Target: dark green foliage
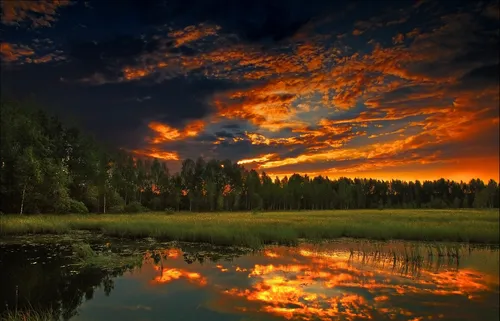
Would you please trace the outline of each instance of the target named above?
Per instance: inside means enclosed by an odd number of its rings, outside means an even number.
[[[81,200],[91,212],[98,212],[99,210],[99,191],[97,187],[95,186],[90,186],[86,188],[84,188],[81,192]]]
[[[162,202],[163,203],[160,197],[153,197],[149,203],[148,206],[148,208],[152,210],[157,211],[161,210],[162,206]]]
[[[165,213],[168,215],[172,215],[176,212],[175,211],[173,208],[167,207],[169,208],[165,208]]]
[[[107,191],[105,195],[106,199],[106,205],[111,207],[114,206],[125,206],[125,202],[118,191],[114,190],[109,190],[111,191]]]
[[[135,201],[128,204],[124,207],[124,211],[127,213],[138,213],[143,212],[146,210],[139,202]]]
[[[69,202],[69,212],[71,213],[80,214],[84,214],[89,212],[88,208],[87,208],[83,202],[71,199]]]
[[[467,183],[446,180],[405,182],[400,180],[385,181],[370,179],[347,178],[331,179],[321,176],[313,178],[297,174],[279,179],[243,167],[228,160],[184,159],[180,173],[171,174],[166,165],[157,159],[136,159],[131,155],[121,151],[106,150],[75,128],[65,128],[56,117],[50,117],[38,110],[13,102],[1,102],[0,185],[0,210],[7,213],[71,213],[86,209],[90,212],[105,213],[142,212],[145,208],[156,211],[167,208],[177,211],[276,211],[344,209],[439,208],[499,208],[499,186],[493,179],[486,183],[476,178]]]
[[[109,207],[108,212],[114,214],[124,213],[125,211],[124,206],[122,205],[116,205]]]

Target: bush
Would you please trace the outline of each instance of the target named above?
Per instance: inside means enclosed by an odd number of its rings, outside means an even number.
[[[80,214],[84,214],[89,212],[88,208],[86,206],[83,202],[72,199],[70,199],[69,202],[69,209],[70,213]]]
[[[132,202],[130,203],[124,207],[124,211],[127,213],[137,213],[142,212],[146,210],[139,202]]]
[[[176,211],[172,208],[170,207],[166,207],[168,208],[165,208],[165,213],[169,215],[173,215],[175,212]]]
[[[70,212],[71,207],[70,206],[70,201],[72,200],[66,197],[56,199],[53,203],[53,211],[58,214],[66,214]],[[52,209],[45,209],[45,211],[52,211]]]
[[[99,208],[99,191],[97,187],[95,186],[90,185],[84,190],[83,195],[83,202],[89,210],[93,212],[97,212]]]
[[[113,205],[108,208],[107,212],[114,214],[120,213],[124,213],[124,206],[120,205]]]
[[[73,244],[72,247],[74,254],[74,255],[80,259],[87,259],[87,258],[96,256],[96,254],[92,249],[89,244]]]
[[[253,206],[252,207],[252,211],[258,212],[262,211],[263,207],[263,201],[262,197],[259,194],[255,193],[254,192],[252,199]]]
[[[125,202],[118,192],[113,190],[114,191],[109,191],[106,196],[106,203],[110,208],[116,206],[125,206]]]
[[[448,207],[447,203],[442,199],[438,197],[434,198],[433,196],[429,205],[430,208],[437,209],[442,209]]]
[[[162,201],[160,197],[153,197],[147,206],[151,209],[156,211],[161,210],[162,206]]]

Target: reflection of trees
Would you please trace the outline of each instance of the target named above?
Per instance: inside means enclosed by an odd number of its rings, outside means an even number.
[[[459,270],[461,259],[471,254],[474,248],[470,245],[457,245],[459,244],[448,245],[432,244],[403,246],[398,249],[388,248],[376,243],[373,245],[365,245],[361,247],[356,251],[350,248],[349,262],[354,263],[355,262],[364,265],[382,268],[389,269],[394,273],[415,277],[419,277],[422,270],[431,271],[437,273],[444,269],[447,270]],[[486,247],[476,247],[483,250]]]
[[[18,309],[29,308],[54,311],[55,317],[67,320],[76,315],[78,307],[85,301],[93,298],[95,289],[101,287],[106,295],[110,294],[114,287],[113,278],[122,275],[128,268],[118,268],[111,272],[93,268],[80,269],[72,266],[71,251],[67,249],[63,250],[59,247],[53,246],[43,246],[29,247],[16,245],[0,250],[0,274],[2,278],[2,289],[0,293],[0,314],[7,308],[14,309],[16,305],[15,288],[19,287]]]
[[[9,245],[0,250],[0,274],[2,280],[0,294],[0,315],[7,309],[13,310],[16,306],[16,285],[18,289],[19,296],[17,300],[17,306],[19,310],[27,307],[42,311],[49,310],[54,311],[55,317],[67,320],[76,315],[78,307],[85,301],[90,300],[94,297],[94,291],[100,287],[108,297],[114,288],[114,278],[122,275],[132,267],[117,267],[112,271],[108,271],[97,268],[87,268],[83,269],[75,265],[70,246],[58,245],[31,246],[27,245]],[[174,259],[182,259],[189,264],[196,262],[216,262],[222,260],[229,260],[242,254],[244,250],[227,248],[216,250],[212,247],[206,247],[199,245],[180,244],[178,249],[155,249],[145,250],[144,261],[163,268],[164,261]]]

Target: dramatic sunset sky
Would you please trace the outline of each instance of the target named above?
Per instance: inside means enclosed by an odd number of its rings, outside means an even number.
[[[301,174],[410,180],[444,178],[459,180],[499,178],[499,1],[380,1],[208,0],[24,1],[2,0],[1,94],[13,98],[30,98],[64,118],[73,119],[101,140],[137,154],[165,159],[175,172],[181,159],[199,157],[229,159],[272,175]]]

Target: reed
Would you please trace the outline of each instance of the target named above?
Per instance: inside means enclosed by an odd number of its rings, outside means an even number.
[[[149,237],[164,241],[206,242],[216,245],[231,245],[258,248],[264,245],[273,243],[291,245],[297,244],[300,239],[317,240],[325,240],[343,237],[383,240],[397,239],[402,240],[442,242],[458,242],[499,244],[499,210],[480,211],[471,210],[335,210],[334,211],[264,212],[257,215],[250,213],[177,213],[173,215],[166,215],[162,213],[147,213],[123,215],[104,214],[78,215],[38,215],[30,216],[6,215],[0,222],[0,236],[36,234],[65,234],[82,230],[98,232],[108,236],[122,237],[131,239]],[[443,256],[456,255],[456,248],[441,248],[432,252],[432,255]]]

